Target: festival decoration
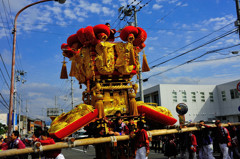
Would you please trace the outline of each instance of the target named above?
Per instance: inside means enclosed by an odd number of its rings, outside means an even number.
[[[134,75],[138,75],[140,66],[139,59],[139,54],[145,46],[144,42],[147,38],[147,34],[145,30],[139,27],[129,26],[122,29],[120,33],[120,37],[123,42],[113,42],[113,37],[109,42],[110,30],[105,24],[100,24],[93,27],[88,25],[86,28],[81,28],[74,34],[68,37],[67,43],[62,44],[61,48],[63,52],[63,56],[68,58],[71,62],[71,68],[69,76],[74,77],[78,80],[81,89],[84,84],[86,87],[82,94],[82,99],[84,104],[79,105],[74,109],[57,117],[52,123],[49,131],[51,136],[59,138],[64,138],[82,127],[92,123],[97,123],[97,127],[95,131],[97,132],[97,128],[102,129],[106,129],[107,125],[104,123],[104,119],[113,116],[116,111],[120,111],[127,117],[133,116],[139,119],[143,117],[158,123],[166,125],[173,125],[177,120],[173,117],[168,109],[160,106],[152,106],[142,102],[137,102],[135,98],[138,90],[138,85],[133,83],[131,80]],[[150,69],[147,63],[146,55],[144,53],[143,58],[143,71],[149,71]]]

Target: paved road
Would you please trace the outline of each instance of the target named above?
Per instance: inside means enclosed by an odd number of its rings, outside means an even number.
[[[82,146],[80,147],[71,148],[67,149],[63,149],[62,152],[64,155],[66,159],[94,159],[96,157],[95,154],[95,150],[93,146],[91,144],[86,152],[83,151],[83,147]],[[156,153],[152,150],[151,150],[149,155],[149,159],[167,159],[167,157],[166,157],[161,153]],[[215,154],[216,159],[220,158],[219,157],[219,154]],[[180,159],[179,155],[178,154],[177,159]]]

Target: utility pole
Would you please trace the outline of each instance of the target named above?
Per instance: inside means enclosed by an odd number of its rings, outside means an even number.
[[[27,112],[26,119],[26,133],[28,133],[28,100],[26,100],[26,114]]]
[[[71,101],[72,109],[74,109],[74,102],[73,99],[74,101],[73,90],[73,78],[71,76]]]
[[[141,60],[140,55],[139,54],[139,60],[138,58],[139,62],[139,65],[140,63],[139,68],[139,86],[140,100],[144,102],[143,86],[142,75]],[[137,10],[135,6],[133,6],[134,11],[134,15],[135,27],[137,27]]]
[[[21,80],[21,76],[25,77],[23,76],[27,73],[23,71],[16,70],[15,72],[14,85],[14,95],[13,93],[14,99],[14,108],[13,113],[14,111],[14,116],[13,120],[14,118],[13,122],[14,120],[13,125],[13,130],[16,130],[16,124],[17,118],[16,120],[17,106],[17,89],[16,85],[18,81],[19,82],[21,81],[23,85],[26,81],[23,77]],[[21,100],[20,96],[19,99],[20,100]],[[20,108],[20,105],[19,106]],[[18,127],[19,129],[19,126]]]
[[[57,108],[57,97],[55,95],[55,108]]]
[[[235,26],[239,28],[238,29],[239,36],[240,38],[240,15],[239,4],[239,0],[235,0],[236,4],[237,20],[235,22]]]
[[[19,95],[20,97],[19,104],[19,108],[18,121],[19,125],[18,123],[18,130],[21,135],[22,135],[20,129],[20,122],[21,120],[20,119],[21,115],[20,117],[21,109],[21,95]]]
[[[17,71],[15,71],[15,76],[14,80],[15,78],[14,83],[14,94],[13,92],[14,98],[14,104],[13,115],[14,113],[13,118],[13,131],[17,130],[15,128],[16,119],[17,105],[17,92],[16,85],[18,78],[17,80],[18,76],[16,74]]]

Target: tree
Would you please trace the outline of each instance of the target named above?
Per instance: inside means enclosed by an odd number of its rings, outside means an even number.
[[[5,134],[7,132],[8,128],[7,126],[1,123],[0,124],[0,135]]]

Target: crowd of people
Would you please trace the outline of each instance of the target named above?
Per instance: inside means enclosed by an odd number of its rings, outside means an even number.
[[[232,126],[229,122],[227,127],[223,127],[220,120],[216,120],[215,125],[217,127],[213,127],[206,125],[203,120],[196,124],[184,125],[180,126],[180,129],[185,128],[193,126],[198,126],[200,130],[198,131],[180,132],[182,133],[160,136],[155,136],[153,139],[151,148],[157,153],[162,153],[170,159],[171,157],[176,158],[178,155],[182,159],[215,159],[213,153],[220,154],[220,158],[225,159],[240,159],[240,148],[238,143],[240,142],[240,126]]]
[[[51,138],[46,130],[43,131],[41,128],[38,128],[34,133],[30,139],[28,138],[21,139],[21,138],[18,131],[13,131],[9,139],[7,138],[3,139],[3,137],[1,137],[0,144],[0,149],[1,151],[5,150],[14,149],[23,149],[30,146],[34,146],[35,143],[40,142],[42,146],[43,145],[48,145],[55,144],[55,141]],[[61,150],[56,150],[45,151],[42,153],[32,153],[31,155],[32,159],[40,159],[38,158],[47,159],[65,159],[62,153],[61,154]],[[7,159],[26,159],[28,158],[28,154],[25,154],[21,155],[16,155],[8,157],[5,158]]]
[[[240,126],[234,126],[229,123],[227,127],[223,127],[220,120],[216,120],[215,125],[217,127],[213,127],[206,125],[203,120],[196,124],[182,125],[178,128],[180,133],[158,136],[154,136],[150,144],[149,138],[146,130],[142,121],[138,121],[135,126],[134,118],[129,118],[127,124],[123,122],[123,118],[120,111],[117,111],[115,115],[114,122],[106,119],[105,120],[109,128],[108,135],[112,135],[116,136],[123,135],[130,135],[129,146],[128,148],[132,151],[133,156],[137,159],[147,159],[151,148],[156,153],[163,153],[168,158],[174,158],[179,157],[182,159],[213,159],[215,158],[213,154],[215,152],[221,154],[221,158],[226,159],[240,159],[239,147],[240,131]],[[17,149],[23,149],[26,147],[33,146],[36,142],[40,142],[42,146],[43,145],[55,144],[55,141],[49,136],[48,132],[41,129],[37,129],[30,140],[26,138],[22,140],[20,139],[18,131],[13,131],[9,139],[9,140],[0,136],[0,150]],[[65,159],[60,149],[57,150],[45,151],[42,153],[35,153],[31,154],[33,159],[41,157],[41,158],[52,159]],[[190,131],[180,132],[185,128],[192,127],[190,126],[195,126],[199,127],[199,131]],[[23,159],[28,157],[25,155],[11,156],[10,158],[14,158]]]

